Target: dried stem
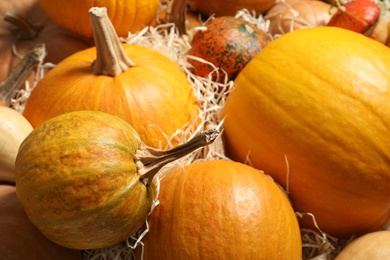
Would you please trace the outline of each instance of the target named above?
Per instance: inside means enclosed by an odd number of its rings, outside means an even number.
[[[28,78],[31,73],[44,57],[46,53],[44,44],[39,44],[33,49],[16,65],[2,82],[0,82],[0,98],[2,103],[6,106],[10,106],[11,100],[15,94]]]
[[[153,178],[162,167],[169,163],[179,159],[189,154],[197,149],[208,145],[214,142],[219,135],[220,131],[216,129],[211,129],[213,130],[204,131],[199,134],[187,142],[172,149],[167,151],[164,151],[151,148],[143,149],[139,149],[136,154],[135,157],[136,162],[141,179],[146,185],[150,184]]]
[[[6,12],[4,16],[4,21],[8,21],[11,25],[6,28],[13,33],[18,40],[32,40],[36,38],[43,27],[43,25],[39,24],[35,24],[31,22],[25,18],[11,12]]]
[[[178,30],[180,36],[186,34],[186,28],[185,24],[186,20],[186,12],[187,0],[174,0],[172,4],[171,11],[169,15],[169,21],[173,23],[176,27]]]
[[[107,14],[107,9],[104,7],[94,7],[89,10],[90,17],[96,48],[96,59],[93,63],[93,73],[97,75],[106,75],[114,77],[125,71],[130,67],[135,66],[134,62],[129,59],[124,50],[114,27]]]

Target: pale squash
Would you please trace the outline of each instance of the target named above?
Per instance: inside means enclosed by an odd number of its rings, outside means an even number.
[[[30,123],[20,113],[13,109],[5,106],[0,106],[0,173],[0,182],[7,182],[14,183],[15,181],[14,170],[15,166],[15,162],[19,147],[22,142],[33,129]]]
[[[366,234],[353,240],[352,242],[345,247],[335,259],[336,260],[351,260],[349,259],[358,260],[382,260],[387,259],[390,255],[390,230],[384,230]]]

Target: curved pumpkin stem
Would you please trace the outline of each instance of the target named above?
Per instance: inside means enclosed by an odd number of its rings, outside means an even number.
[[[3,19],[11,24],[12,25],[7,27],[7,29],[13,33],[18,40],[32,40],[36,38],[43,27],[43,25],[41,24],[35,24],[31,22],[25,18],[11,12],[6,12]]]
[[[169,15],[169,21],[173,23],[177,28],[179,33],[179,35],[183,35],[187,33],[185,24],[186,20],[187,0],[174,0],[171,7],[171,11]]]
[[[169,163],[179,159],[189,154],[197,149],[208,145],[214,142],[219,135],[220,131],[216,129],[206,131],[202,132],[187,142],[172,149],[166,151],[158,150],[148,147],[144,147],[138,150],[135,156],[135,160],[137,165],[141,180],[145,185],[150,185],[154,177],[162,167]]]
[[[92,65],[93,67],[93,73],[97,75],[106,75],[115,77],[125,71],[130,67],[135,66],[134,62],[128,58],[124,50],[114,27],[107,14],[107,9],[104,7],[94,7],[89,10],[90,17],[96,48],[97,55],[95,60]]]
[[[16,92],[28,78],[28,77],[36,66],[41,62],[46,54],[45,48],[45,44],[38,44],[35,48],[31,50],[28,54],[24,56],[22,60],[16,65],[2,82],[0,82],[0,99],[4,106],[10,106],[11,100],[14,96]]]

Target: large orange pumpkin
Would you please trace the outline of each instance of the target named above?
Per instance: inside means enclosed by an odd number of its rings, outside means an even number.
[[[273,180],[263,173],[249,166],[236,162],[220,160],[194,162],[186,167],[175,170],[161,180],[158,198],[160,202],[149,217],[149,230],[143,240],[144,260],[172,259],[265,259],[301,259],[302,254],[300,230],[296,216],[286,196]]]
[[[87,14],[89,9],[93,7],[104,7],[108,9],[108,15],[112,22],[119,36],[126,37],[130,31],[134,33],[146,26],[151,24],[157,14],[157,12],[159,5],[159,0],[91,0],[65,0],[38,0],[43,9],[50,18],[61,26],[71,31],[87,37],[93,37],[93,32]]]
[[[116,115],[130,122],[146,144],[156,147],[165,147],[168,142],[167,139],[185,126],[194,122],[198,113],[199,105],[191,85],[185,74],[176,63],[160,53],[138,45],[121,44],[105,13],[104,21],[100,24],[100,18],[96,16],[99,21],[95,21],[96,26],[108,26],[101,32],[97,32],[96,46],[79,52],[64,60],[49,72],[45,76],[34,89],[25,106],[24,115],[35,128],[46,120],[62,113],[79,110],[97,110]],[[179,140],[173,140],[173,144],[177,144]]]
[[[316,27],[297,30],[282,36],[271,43],[250,62],[239,75],[235,82],[235,88],[227,99],[223,114],[226,118],[224,122],[225,129],[226,149],[230,157],[239,161],[250,160],[256,168],[264,170],[272,176],[289,191],[293,206],[297,211],[313,213],[321,229],[329,234],[340,237],[346,237],[380,229],[390,218],[390,101],[390,49],[375,41],[357,33],[334,27]],[[312,218],[307,217],[301,222],[304,227],[314,227]]]

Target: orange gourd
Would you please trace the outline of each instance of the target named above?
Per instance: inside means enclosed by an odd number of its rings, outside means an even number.
[[[89,21],[88,16],[85,16],[89,9],[96,6],[107,8],[108,16],[112,22],[119,36],[126,37],[130,32],[134,33],[151,24],[155,17],[159,6],[159,0],[130,0],[98,0],[100,1],[92,0],[69,0],[65,1],[61,0],[38,0],[42,8],[51,19],[62,27],[86,37],[93,37],[93,31]]]
[[[96,31],[96,47],[79,52],[64,60],[48,73],[37,85],[32,92],[25,106],[24,115],[35,128],[46,120],[62,113],[79,110],[97,110],[116,115],[131,123],[146,144],[156,147],[165,147],[168,142],[168,138],[187,125],[193,124],[197,119],[199,105],[191,85],[185,74],[176,63],[160,53],[138,45],[121,44],[103,8],[91,8],[91,15]],[[172,140],[173,144],[177,144],[179,140]]]
[[[271,178],[249,166],[236,162],[220,160],[194,162],[184,168],[176,169],[161,180],[159,198],[159,203],[149,217],[149,231],[143,239],[144,260],[173,259],[264,259],[301,259],[302,255],[300,229],[294,212],[287,198],[283,192]]]
[[[320,229],[327,233],[337,237],[347,237],[381,229],[390,219],[390,139],[389,131],[390,127],[390,49],[379,43],[360,34],[343,29],[332,27],[317,27],[297,30],[286,34],[267,45],[244,69],[236,79],[234,89],[227,99],[223,114],[225,131],[226,151],[230,157],[241,162],[250,160],[256,168],[263,170],[272,176],[288,190],[295,210],[304,213],[313,213]],[[312,217],[303,217],[301,226],[314,228]]]
[[[275,2],[275,0],[238,0],[240,1],[229,0],[225,1],[221,0],[187,0],[189,5],[191,9],[195,10],[206,16],[214,15],[219,16],[234,16],[236,13],[238,11],[245,8],[251,12],[254,11],[258,13],[256,14],[261,14],[267,11]]]

